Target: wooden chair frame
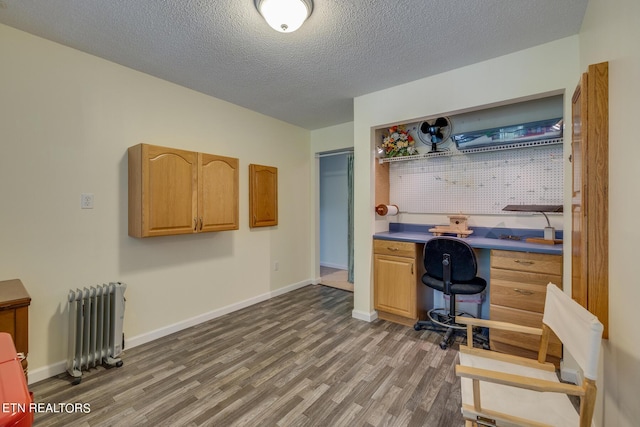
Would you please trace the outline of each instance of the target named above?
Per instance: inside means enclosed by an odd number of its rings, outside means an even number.
[[[482,408],[480,390],[480,381],[484,381],[542,392],[553,392],[576,396],[580,398],[580,427],[587,427],[591,426],[597,390],[595,381],[585,378],[581,385],[576,385],[531,378],[512,374],[465,366],[456,365],[456,376],[472,379],[474,406],[462,405],[470,412],[476,414],[476,419],[470,420],[466,418],[466,426],[490,425],[499,425],[500,421],[518,425],[539,427],[546,425],[533,421],[520,418],[507,414],[493,411]],[[552,372],[557,371],[552,363],[546,362],[548,345],[551,328],[543,323],[542,328],[535,328],[504,322],[464,317],[456,317],[457,323],[466,325],[468,337],[472,337],[473,327],[483,327],[541,336],[537,360],[522,357],[473,347],[473,340],[467,338],[467,345],[460,345],[460,352],[534,368]]]

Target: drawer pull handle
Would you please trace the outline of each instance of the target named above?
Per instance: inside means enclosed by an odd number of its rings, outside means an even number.
[[[398,251],[398,248],[391,247],[387,247],[388,250],[391,251]]]
[[[535,263],[533,261],[523,260],[516,259],[514,262],[525,265],[531,265]]]
[[[531,291],[515,288],[514,287],[514,291],[522,295],[532,295],[535,294]]]

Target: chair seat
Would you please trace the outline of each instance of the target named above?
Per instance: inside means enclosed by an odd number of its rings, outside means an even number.
[[[481,381],[480,384],[482,408],[493,411],[500,412],[554,426],[579,426],[579,414],[569,399],[567,395],[560,393],[540,392]],[[559,382],[556,373],[473,355],[459,352],[460,365],[502,372],[555,382]],[[473,391],[472,380],[468,378],[461,378],[462,404],[473,407]],[[475,415],[463,407],[463,415],[468,419],[475,419]],[[514,423],[510,424],[498,424],[499,425],[519,425]]]
[[[469,295],[481,293],[486,287],[486,280],[479,277],[476,277],[470,281],[459,283],[451,283],[451,294],[465,295]],[[444,293],[444,285],[442,281],[435,279],[425,273],[422,278],[422,282],[427,286]]]

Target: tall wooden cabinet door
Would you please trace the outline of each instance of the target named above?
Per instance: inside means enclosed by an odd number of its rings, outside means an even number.
[[[250,192],[249,209],[249,217],[250,227],[256,227],[273,226],[278,224],[278,205],[277,182],[277,168],[268,166],[249,164],[249,187]]]
[[[154,236],[192,233],[196,231],[198,154],[193,152],[148,145],[143,145],[142,152],[142,227],[144,236]]]
[[[414,259],[393,256],[381,255],[374,255],[374,278],[375,282],[374,289],[374,309],[379,310],[409,318],[416,318],[416,281]]]
[[[239,229],[239,211],[238,204],[239,198],[238,194],[239,188],[239,160],[235,158],[199,153],[198,188],[198,231],[211,231],[234,230]]]
[[[572,171],[573,175],[572,194],[572,297],[597,317],[604,326],[603,338],[608,338],[608,97],[608,62],[590,65],[582,77],[572,99]]]

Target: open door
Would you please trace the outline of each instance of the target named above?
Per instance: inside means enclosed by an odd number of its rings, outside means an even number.
[[[588,73],[584,73],[572,99],[572,152],[571,156],[573,180],[572,189],[572,298],[598,317],[604,327],[603,338],[608,338],[608,62],[588,66]]]

